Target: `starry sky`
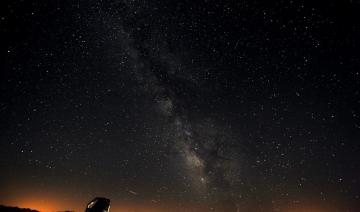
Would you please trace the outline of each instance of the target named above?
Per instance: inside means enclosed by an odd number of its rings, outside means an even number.
[[[0,61],[0,204],[34,208],[46,212],[66,210],[83,211],[86,205],[93,197],[104,196],[112,200],[111,211],[285,211],[355,211],[360,198],[360,16],[360,2],[356,0],[300,1],[232,1],[214,0],[184,1],[146,0],[41,0],[35,1],[13,0],[2,2],[0,17],[1,44]]]

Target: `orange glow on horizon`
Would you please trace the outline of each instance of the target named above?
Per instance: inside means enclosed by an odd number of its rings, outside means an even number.
[[[36,210],[43,212],[49,212],[56,211],[57,208],[61,208],[56,204],[52,202],[45,200],[27,200],[29,201],[24,201],[20,203],[19,203],[18,207],[23,208],[28,208]]]
[[[73,210],[70,208],[65,208],[63,203],[46,199],[30,199],[32,198],[26,200],[22,200],[17,203],[15,203],[15,206],[22,208],[28,208],[42,212],[52,212],[64,210]]]
[[[23,208],[28,208],[34,210],[36,210],[42,212],[53,212],[70,210],[71,211],[83,211],[73,203],[71,204],[67,201],[66,201],[45,195],[43,195],[45,196],[40,198],[36,196],[32,196],[30,195],[27,197],[20,197],[14,198],[10,200],[2,202],[3,203],[8,206]]]
[[[44,192],[29,192],[23,191],[21,195],[17,195],[8,193],[7,197],[2,196],[0,203],[1,204],[23,208],[28,208],[44,212],[55,212],[69,210],[77,212],[84,212],[86,205],[92,198],[84,197],[76,197],[78,198],[63,195],[63,192],[56,193]],[[173,212],[205,212],[212,211],[217,212],[230,211],[234,211],[234,206],[218,203],[220,204],[206,202],[198,203],[192,202],[164,201],[160,201],[156,202],[151,200],[127,201],[122,201],[118,199],[112,199],[110,195],[111,205],[110,212],[166,212],[170,211]],[[284,200],[279,200],[273,205],[265,205],[264,208],[256,210],[259,206],[256,202],[248,201],[238,205],[239,211],[266,211],[289,212],[333,212],[344,211],[345,205],[339,201],[325,202],[302,200],[294,204]]]

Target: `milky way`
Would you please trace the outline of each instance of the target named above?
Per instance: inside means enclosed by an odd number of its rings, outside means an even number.
[[[241,141],[231,138],[231,132],[220,128],[215,122],[205,116],[202,120],[195,121],[188,117],[188,109],[184,106],[182,98],[176,94],[178,89],[188,89],[192,92],[199,93],[200,88],[196,79],[194,79],[188,69],[194,69],[191,64],[186,67],[182,67],[180,62],[181,58],[169,52],[168,47],[162,41],[152,37],[150,41],[146,39],[142,45],[148,47],[142,50],[148,52],[146,57],[139,57],[140,53],[134,46],[130,33],[121,32],[121,36],[123,45],[121,49],[125,49],[127,54],[125,63],[129,61],[129,71],[136,80],[140,90],[146,94],[153,103],[154,110],[161,116],[165,117],[168,126],[163,128],[163,137],[162,141],[166,146],[170,146],[169,150],[175,154],[170,157],[175,157],[173,163],[177,164],[183,168],[184,178],[190,181],[189,189],[198,193],[201,198],[208,198],[215,194],[219,194],[218,190],[227,196],[237,199],[240,195],[236,188],[242,180],[240,174],[242,167],[239,161],[242,153],[240,147]],[[155,64],[160,70],[154,68]],[[222,187],[227,187],[223,191]]]

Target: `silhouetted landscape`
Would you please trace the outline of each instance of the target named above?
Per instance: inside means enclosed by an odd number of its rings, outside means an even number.
[[[3,212],[39,212],[39,211],[27,208],[24,208],[12,207],[0,205],[0,211]]]
[[[9,206],[0,205],[0,212],[40,212],[40,211],[32,209],[26,208],[13,207]],[[57,211],[60,212],[75,212],[70,210],[66,210],[64,211]]]

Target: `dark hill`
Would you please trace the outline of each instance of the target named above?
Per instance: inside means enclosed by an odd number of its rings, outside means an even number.
[[[39,212],[39,211],[26,208],[26,209],[15,207],[11,207],[0,205],[0,212]]]

